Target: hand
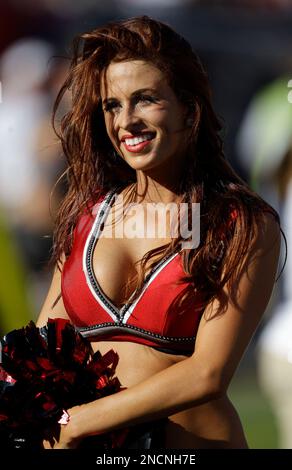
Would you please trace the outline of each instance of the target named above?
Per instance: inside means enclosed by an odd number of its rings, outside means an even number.
[[[51,433],[47,438],[43,440],[43,449],[73,449],[77,448],[79,444],[82,439],[78,437],[78,432],[77,432],[74,418],[80,412],[81,406],[76,406],[68,410],[68,412],[70,419],[68,423],[59,425],[57,431]]]

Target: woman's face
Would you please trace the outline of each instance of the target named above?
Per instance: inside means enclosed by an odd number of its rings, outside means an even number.
[[[173,90],[168,84],[162,72],[151,63],[140,60],[130,60],[110,64],[102,76],[101,87],[101,96],[107,133],[114,147],[125,161],[135,170],[155,170],[164,171],[178,169],[181,164],[188,130],[185,123],[187,109],[177,98]]]

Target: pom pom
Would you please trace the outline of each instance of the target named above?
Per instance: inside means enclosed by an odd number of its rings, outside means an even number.
[[[14,330],[9,333],[1,340],[2,352],[2,363],[0,367],[0,431],[2,439],[12,442],[13,447],[42,447],[42,441],[47,435],[49,429],[68,422],[69,416],[65,410],[123,390],[119,381],[114,375],[119,358],[117,353],[110,349],[104,356],[98,351],[94,353],[90,342],[81,335],[70,322],[64,319],[50,319],[45,327],[39,328],[32,322],[22,329]],[[94,445],[106,449],[120,446],[127,434],[127,429],[122,431],[95,436]],[[26,436],[38,436],[37,439],[31,439]]]

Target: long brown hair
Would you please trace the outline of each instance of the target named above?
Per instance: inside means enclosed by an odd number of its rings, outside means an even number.
[[[62,143],[64,153],[68,161],[66,176],[68,191],[60,206],[55,225],[52,263],[59,263],[62,252],[69,256],[72,246],[73,229],[82,210],[104,193],[124,181],[126,186],[136,181],[136,172],[127,165],[122,158],[115,159],[113,147],[106,131],[100,97],[101,74],[112,61],[139,59],[149,61],[163,71],[168,82],[178,97],[196,115],[188,146],[186,160],[186,170],[180,184],[179,191],[182,196],[181,202],[200,202],[201,220],[200,244],[196,249],[183,250],[183,264],[186,275],[181,281],[189,280],[190,287],[179,300],[181,304],[195,290],[201,293],[202,307],[217,297],[222,303],[222,288],[227,281],[232,285],[254,235],[256,227],[260,226],[264,211],[270,211],[280,225],[279,214],[247,185],[234,171],[224,156],[221,134],[222,126],[214,111],[208,77],[200,60],[187,41],[166,24],[146,16],[140,16],[125,20],[110,22],[104,26],[78,36],[73,43],[73,56],[67,78],[56,99],[53,115],[53,126]],[[132,301],[137,297],[143,285],[147,261],[157,254],[161,256],[150,267],[175,250],[182,238],[178,237],[169,244],[147,252],[141,260],[141,270],[136,281],[137,291]],[[72,106],[62,119],[59,131],[54,124],[56,114],[63,96],[69,89],[71,93]],[[231,208],[236,211],[237,217],[230,223]]]

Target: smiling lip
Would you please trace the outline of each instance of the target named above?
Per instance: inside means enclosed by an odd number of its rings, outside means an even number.
[[[134,153],[140,152],[142,150],[148,145],[152,142],[153,139],[149,140],[147,140],[142,142],[135,145],[130,145],[132,146],[127,145],[124,141],[123,144],[127,151]]]
[[[156,133],[150,132],[141,132],[135,136],[131,136],[129,135],[123,136],[122,141],[123,144],[127,151],[133,153],[138,153],[142,151],[146,146],[148,146],[155,137]],[[136,137],[144,135],[148,133],[151,138],[139,143],[135,145],[128,145],[125,141],[125,139],[135,138]]]
[[[143,135],[148,134],[154,136],[152,137],[153,139],[156,134],[156,132],[150,131],[142,131],[136,134],[137,135],[133,135],[127,134],[129,135],[125,135],[121,138],[121,142],[123,142],[126,140],[124,139],[129,139],[141,136],[145,136]]]

